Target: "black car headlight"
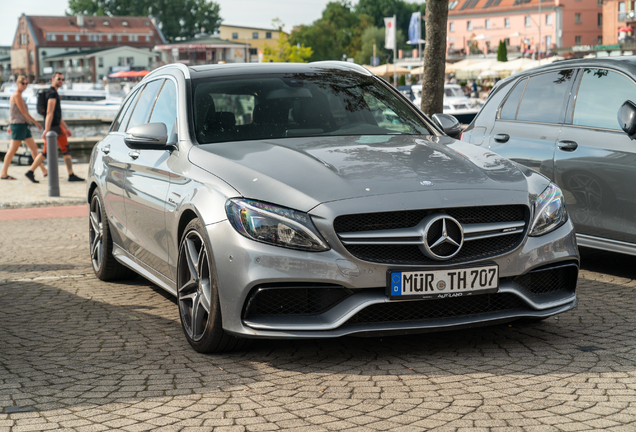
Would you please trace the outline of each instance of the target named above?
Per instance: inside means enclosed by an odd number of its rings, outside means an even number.
[[[561,189],[553,183],[549,183],[551,184],[540,194],[535,203],[534,220],[532,224],[529,236],[540,236],[548,233],[556,229],[565,223],[568,218],[565,206],[565,201]]]
[[[226,203],[226,212],[233,227],[244,236],[253,240],[281,247],[315,252],[326,251],[330,249],[326,242],[317,231],[308,214],[266,203],[253,200],[229,199]]]

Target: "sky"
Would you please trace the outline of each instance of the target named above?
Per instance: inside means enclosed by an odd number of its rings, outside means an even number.
[[[309,24],[321,17],[324,8],[330,0],[218,0],[214,2],[220,5],[220,12],[224,24],[242,25],[257,27],[271,27],[271,21],[275,18],[280,18],[285,25],[284,29],[289,32],[294,25]],[[19,16],[23,13],[30,15],[64,15],[68,7],[68,0],[4,0],[2,7],[2,12],[0,16],[0,46],[8,46],[12,44],[16,30]],[[358,2],[353,0],[353,4]]]

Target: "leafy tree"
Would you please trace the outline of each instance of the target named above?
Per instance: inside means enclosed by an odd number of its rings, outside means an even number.
[[[205,0],[69,0],[69,9],[72,14],[119,16],[145,16],[152,15],[159,21],[159,25],[165,37],[172,42],[176,37],[190,38],[203,30],[211,33],[217,30],[221,22],[219,5],[211,1]]]
[[[507,62],[507,48],[505,42],[506,41],[500,40],[497,53],[497,60],[503,62]]]
[[[371,57],[373,56],[373,45],[376,44],[376,56],[378,56],[380,60],[380,64],[389,63],[393,62],[393,51],[384,48],[385,40],[385,29],[373,26],[365,28],[362,34],[362,45],[360,50],[356,53],[354,58],[356,63],[361,64],[370,64]],[[404,37],[404,35],[401,30],[397,30],[397,39],[399,40]]]
[[[425,3],[411,3],[401,0],[360,0],[355,8],[356,12],[370,16],[372,20],[373,25],[379,28],[384,28],[384,18],[396,15],[396,28],[402,31],[404,35],[408,35],[408,30],[412,13],[420,11],[422,16],[425,16],[426,7]],[[412,48],[412,46],[408,45],[405,38],[397,38],[398,49]],[[425,39],[425,32],[423,28],[422,33],[422,38]]]
[[[289,41],[292,45],[299,44],[312,47],[313,53],[309,60],[313,61],[324,60],[342,60],[343,56],[352,57],[361,50],[362,42],[362,32],[371,25],[371,20],[368,16],[355,13],[349,0],[340,0],[328,3],[321,17],[310,25],[304,25],[291,33]]]
[[[376,55],[382,59],[384,55],[385,29],[371,26],[364,29],[361,38],[361,48],[355,55],[355,62],[359,64],[370,64],[371,57],[373,56],[373,46],[376,45]]]
[[[406,77],[405,75],[401,75],[398,80],[398,85],[402,86],[406,85]]]
[[[293,45],[290,44],[288,35],[282,31],[283,25],[281,21],[277,18],[272,21],[272,27],[279,30],[278,47],[271,47],[267,44],[264,44],[263,53],[263,60],[266,62],[287,62],[306,63],[313,53],[312,49],[301,44]]]

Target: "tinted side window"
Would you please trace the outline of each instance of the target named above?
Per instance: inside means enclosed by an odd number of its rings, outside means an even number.
[[[621,74],[603,69],[585,69],[583,72],[574,109],[573,124],[578,125],[620,130],[620,126],[617,119],[617,113],[622,104],[627,100],[636,101],[636,86],[633,81]]]
[[[126,130],[127,131],[131,128],[138,125],[147,123],[158,92],[165,81],[161,79],[149,82],[142,91],[135,106]]]
[[[501,110],[500,115],[500,119],[512,120],[516,119],[516,117],[520,99],[523,93],[527,83],[527,77],[518,82],[506,100]]]
[[[126,102],[122,109],[120,110],[119,114],[111,127],[111,131],[124,131],[126,127],[122,127],[122,123],[123,125],[127,124],[129,118],[132,111],[131,106],[134,106],[134,103],[138,97],[140,91],[136,91]]]
[[[159,122],[165,124],[168,130],[168,136],[171,138],[177,114],[176,103],[176,88],[174,83],[170,80],[166,80],[158,96],[151,115],[149,123]]]
[[[547,123],[559,123],[563,121],[564,108],[567,94],[573,78],[575,74],[573,69],[564,70],[545,73],[530,77],[522,98],[517,115],[517,120],[529,121]]]

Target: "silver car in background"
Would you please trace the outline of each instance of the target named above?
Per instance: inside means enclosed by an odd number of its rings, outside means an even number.
[[[440,114],[429,120],[391,87],[356,65],[334,61],[308,64],[248,64],[196,66],[170,65],[151,72],[127,97],[107,136],[97,144],[92,153],[87,193],[90,209],[91,257],[96,275],[103,280],[125,278],[136,272],[176,296],[184,335],[198,352],[218,352],[242,347],[247,338],[323,338],[350,335],[373,336],[454,329],[519,320],[539,320],[575,308],[579,256],[561,191],[544,176],[492,153],[447,136],[460,132],[456,120]]]

